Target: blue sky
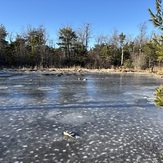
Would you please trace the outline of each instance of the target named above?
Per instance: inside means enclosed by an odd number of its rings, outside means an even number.
[[[80,28],[83,24],[83,23],[87,22],[91,24],[92,37],[102,34],[107,34],[111,33],[115,29],[117,29],[119,33],[123,32],[125,34],[137,35],[139,32],[138,26],[146,21],[147,21],[148,33],[154,29],[152,24],[148,21],[150,17],[149,15],[148,8],[152,9],[152,11],[155,11],[155,0],[119,0],[115,1],[111,0],[4,0],[0,2],[1,6],[0,13],[0,24],[4,25],[9,33],[11,32],[16,33],[21,33],[22,29],[27,27],[29,24],[33,27],[37,27],[40,25],[44,25],[51,38],[56,39],[59,28],[62,28],[64,26],[69,25],[76,29]]]

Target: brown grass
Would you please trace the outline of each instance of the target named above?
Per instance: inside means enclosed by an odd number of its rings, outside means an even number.
[[[44,70],[48,71],[63,72],[71,72],[92,73],[133,73],[137,74],[152,75],[159,78],[163,78],[163,67],[154,67],[153,70],[149,69],[144,70],[136,69],[123,68],[123,67],[107,69],[101,68],[103,69],[92,69],[82,68],[78,66],[72,66],[74,67],[64,68],[50,68],[46,69],[46,68],[41,69],[33,68],[35,69],[29,68],[23,68],[20,70],[27,71],[33,71],[33,70],[35,71],[40,70],[44,71]]]

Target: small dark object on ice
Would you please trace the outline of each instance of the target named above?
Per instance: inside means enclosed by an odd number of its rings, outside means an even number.
[[[71,138],[80,138],[79,134],[78,134],[75,132],[64,131],[63,134],[65,136]]]
[[[88,79],[84,78],[78,78],[78,80],[82,81],[86,81]]]

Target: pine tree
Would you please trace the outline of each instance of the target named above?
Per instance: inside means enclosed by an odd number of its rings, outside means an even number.
[[[148,10],[150,13],[151,17],[150,21],[152,21],[155,27],[157,27],[162,30],[163,30],[163,14],[162,3],[161,5],[162,1],[163,0],[156,0],[156,14],[155,14],[150,10],[152,9],[148,9]]]
[[[163,85],[161,85],[161,86],[156,88],[155,99],[154,101],[156,106],[161,107],[163,107]]]
[[[149,9],[148,9],[150,13],[151,17],[150,22],[151,20],[156,28],[157,26],[159,30],[160,29],[163,33],[163,11],[162,4],[162,0],[156,0],[156,14],[155,14]],[[160,38],[156,38],[155,36],[154,40],[157,44],[157,50],[156,52],[158,56],[158,61],[163,61],[163,36],[160,36]]]
[[[65,27],[59,30],[59,36],[58,40],[59,38],[59,43],[57,43],[60,47],[60,48],[64,50],[66,58],[69,60],[70,60],[72,53],[72,52],[74,49],[74,44],[76,43],[77,37],[75,30],[74,32],[72,28],[68,26],[69,27]]]
[[[148,9],[150,13],[151,17],[150,21],[152,21],[155,27],[156,27],[162,31],[163,31],[163,12],[162,3],[161,5],[162,1],[163,0],[156,0],[156,14],[155,14],[149,9]],[[161,107],[163,107],[163,85],[160,85],[162,86],[156,88],[155,98],[154,103],[155,101],[156,106]],[[161,36],[160,39],[156,39],[157,43],[157,48],[158,50],[156,52],[158,56],[158,60],[161,61],[163,60],[163,36]]]

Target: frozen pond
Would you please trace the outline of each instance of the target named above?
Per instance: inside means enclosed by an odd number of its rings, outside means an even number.
[[[163,110],[156,108],[153,103],[154,97],[155,87],[162,83],[162,79],[156,79],[145,75],[125,74],[98,74],[64,73],[62,74],[37,71],[38,72],[4,71],[0,71],[0,163],[91,163],[155,163],[163,163]],[[77,139],[72,139],[63,137],[62,132],[67,130],[77,132],[81,137]]]

